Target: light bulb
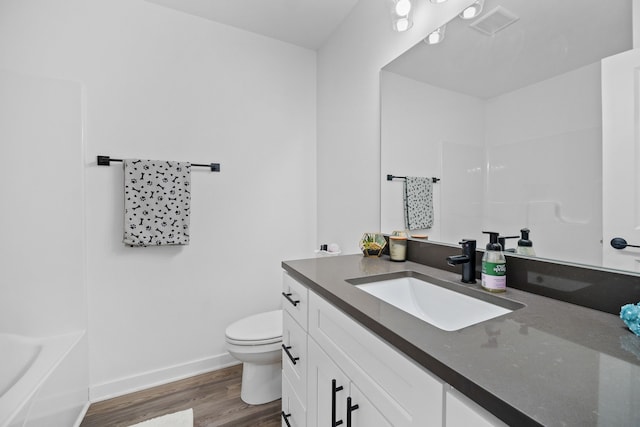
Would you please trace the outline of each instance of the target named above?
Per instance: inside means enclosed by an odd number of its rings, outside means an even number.
[[[472,6],[467,8],[462,12],[461,17],[464,19],[470,19],[476,16],[477,14],[477,8],[474,6]]]
[[[440,43],[444,38],[445,30],[446,26],[444,25],[442,26],[431,33],[424,39],[424,42],[430,45],[432,45]]]
[[[403,17],[397,19],[394,24],[394,27],[397,32],[402,32],[406,31],[410,28],[412,23],[411,22],[408,17]]]
[[[409,13],[411,9],[411,4],[410,0],[398,0],[395,6],[395,13],[399,16],[407,16]]]
[[[441,37],[439,33],[438,32],[434,32],[428,35],[428,43],[431,44],[436,44],[440,42],[441,41]]]
[[[482,11],[484,0],[478,0],[470,6],[463,10],[461,14],[459,16],[463,19],[470,19],[474,18],[479,15]]]

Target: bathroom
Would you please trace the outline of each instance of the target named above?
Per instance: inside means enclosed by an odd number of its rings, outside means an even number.
[[[354,0],[347,16],[320,45],[306,48],[164,7],[163,1],[0,0],[0,68],[3,80],[2,111],[21,111],[20,122],[13,122],[10,135],[26,135],[24,141],[0,148],[4,160],[2,193],[6,201],[2,219],[7,225],[1,266],[0,332],[31,336],[53,336],[77,330],[84,333],[56,373],[61,384],[74,383],[66,398],[74,402],[60,425],[73,425],[85,404],[236,363],[225,350],[224,328],[239,317],[280,307],[281,260],[311,257],[320,243],[337,242],[345,253],[355,253],[362,232],[380,230],[380,187],[370,183],[380,175],[380,69],[422,39],[427,32],[452,18],[469,1],[451,0],[438,6],[416,1],[412,31],[393,33],[388,3],[377,0]],[[122,174],[119,166],[97,167],[96,155],[168,159],[221,164],[221,173],[193,170],[192,240],[187,247],[131,248],[122,245]]]

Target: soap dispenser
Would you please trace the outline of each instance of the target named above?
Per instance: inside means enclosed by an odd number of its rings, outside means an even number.
[[[482,233],[490,235],[490,241],[486,246],[486,250],[482,259],[482,281],[481,285],[483,289],[494,293],[506,291],[506,259],[502,251],[502,246],[498,243],[499,233],[495,232],[484,232]]]
[[[520,230],[521,232],[521,238],[518,242],[516,250],[516,253],[523,255],[534,256],[536,255],[533,248],[533,244],[531,240],[529,240],[529,235],[530,231],[528,228],[524,228]]]

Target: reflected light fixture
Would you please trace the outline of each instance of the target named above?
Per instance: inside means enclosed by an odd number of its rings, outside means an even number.
[[[425,44],[432,45],[440,43],[444,38],[445,34],[446,24],[440,27],[429,34],[424,40]]]
[[[411,7],[411,0],[396,0],[394,5],[393,14],[393,26],[394,30],[398,32],[402,32],[406,31],[412,27],[412,21],[410,17]]]
[[[395,12],[397,16],[402,17],[407,16],[409,13],[411,9],[411,4],[410,0],[398,0],[395,5]]]
[[[429,0],[432,2],[430,3],[435,3],[437,4],[446,2],[448,0]]]
[[[466,8],[459,14],[460,18],[465,19],[472,19],[476,17],[481,13],[483,8],[484,0],[478,0],[473,3],[473,4]]]
[[[408,30],[412,25],[412,21],[408,18],[410,17],[400,17],[395,19],[394,24],[394,29],[398,32],[403,32]]]

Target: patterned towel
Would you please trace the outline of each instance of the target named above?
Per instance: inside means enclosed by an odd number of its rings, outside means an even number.
[[[433,211],[432,182],[432,178],[416,177],[411,177],[407,176],[404,182],[405,221],[405,227],[410,230],[423,229],[429,229],[433,226],[434,216]]]
[[[171,245],[189,245],[190,191],[190,163],[132,159],[124,159],[124,178],[125,203],[124,218],[124,244],[132,246]]]

